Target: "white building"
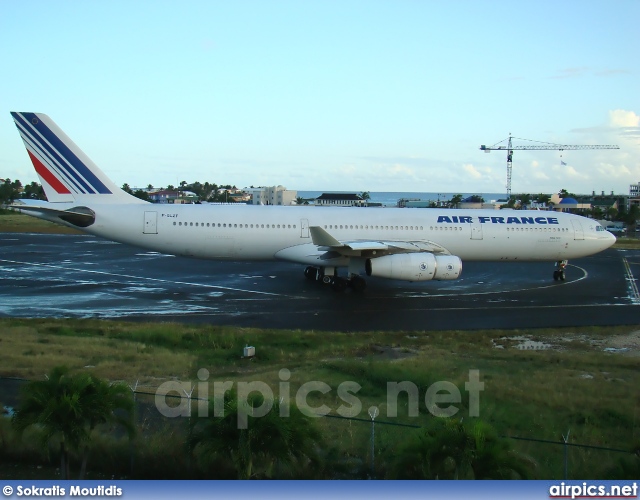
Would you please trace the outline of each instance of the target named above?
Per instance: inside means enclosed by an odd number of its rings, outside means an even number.
[[[633,184],[630,185],[629,198],[628,203],[628,207],[626,208],[630,209],[632,205],[640,205],[640,181],[639,183]]]
[[[251,188],[244,188],[243,191],[251,195],[251,204],[256,205],[294,205],[297,195],[297,191],[293,190],[288,190],[283,186],[279,185],[278,186]]]

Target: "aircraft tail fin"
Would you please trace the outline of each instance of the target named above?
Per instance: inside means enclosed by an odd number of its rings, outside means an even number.
[[[10,112],[22,138],[30,158],[37,173],[49,202],[77,202],[87,199],[100,202],[147,203],[130,195],[114,184],[93,162],[46,114],[26,112]]]

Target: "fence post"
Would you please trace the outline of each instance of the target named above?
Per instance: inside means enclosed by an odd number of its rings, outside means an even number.
[[[374,479],[375,477],[375,454],[374,456],[375,450],[374,446],[375,434],[375,419],[378,414],[378,408],[374,406],[369,408],[368,412],[371,419],[371,478]]]
[[[132,417],[133,423],[137,428],[137,402],[136,398],[137,394],[137,388],[139,384],[139,378],[133,386],[129,386],[132,391],[133,395],[133,413]],[[130,457],[130,477],[133,477],[134,471],[134,445],[133,440],[129,439]]]
[[[569,440],[570,429],[569,429],[566,436],[562,434],[562,436],[564,443],[564,479],[567,480],[568,478],[568,438]]]

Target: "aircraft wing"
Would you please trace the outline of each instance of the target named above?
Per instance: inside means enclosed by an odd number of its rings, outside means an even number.
[[[435,242],[427,241],[405,241],[355,240],[349,240],[341,241],[337,239],[324,229],[318,226],[310,226],[309,229],[312,239],[313,244],[317,245],[319,249],[329,252],[333,255],[340,254],[344,256],[357,257],[368,257],[380,253],[380,255],[386,255],[398,253],[404,253],[425,252],[443,255],[451,255],[448,250]]]

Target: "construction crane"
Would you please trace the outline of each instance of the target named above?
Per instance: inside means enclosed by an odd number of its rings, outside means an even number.
[[[479,149],[488,153],[494,150],[507,150],[507,181],[506,185],[507,191],[507,199],[510,199],[511,193],[512,161],[514,150],[559,150],[557,151],[572,150],[603,149],[619,149],[618,145],[567,145],[535,141],[514,137],[512,137],[510,133],[506,147],[505,145],[497,146],[506,140],[501,141],[492,146],[481,145]],[[512,146],[512,139],[516,139],[539,143],[539,145]]]

